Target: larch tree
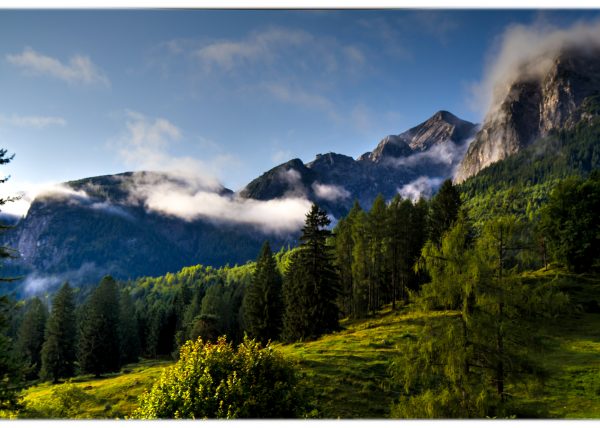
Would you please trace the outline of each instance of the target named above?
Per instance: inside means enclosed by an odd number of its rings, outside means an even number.
[[[544,372],[537,368],[530,357],[531,352],[540,352],[534,326],[539,319],[557,314],[566,305],[566,296],[554,291],[547,284],[525,285],[521,279],[518,253],[524,249],[518,224],[513,217],[496,218],[485,225],[480,237],[474,243],[467,220],[461,215],[453,227],[444,234],[439,246],[430,241],[423,250],[422,263],[429,273],[432,282],[423,286],[420,303],[428,308],[446,309],[446,313],[438,317],[429,317],[421,334],[405,354],[394,362],[391,372],[404,391],[392,410],[394,417],[442,417],[449,418],[503,416],[511,414],[508,397],[516,383],[541,376]]]

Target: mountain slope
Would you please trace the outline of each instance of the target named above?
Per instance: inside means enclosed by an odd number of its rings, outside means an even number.
[[[531,75],[526,73],[510,86],[505,96],[498,105],[492,107],[474,141],[469,148],[457,171],[455,181],[459,183],[474,175],[487,166],[518,152],[540,138],[548,136],[551,131],[565,128],[570,129],[581,119],[586,117],[582,106],[584,99],[600,94],[600,57],[597,51],[577,50],[563,51],[551,60],[550,67],[541,75]]]
[[[356,160],[348,156],[334,153],[320,154],[312,161],[306,164],[297,159],[282,164],[268,171],[248,184],[240,193],[241,197],[263,200],[284,197],[291,194],[302,195],[316,201],[336,217],[346,214],[356,198],[365,207],[370,207],[377,194],[381,193],[387,199],[391,199],[405,185],[421,176],[434,177],[442,179],[451,177],[454,169],[459,161],[476,129],[476,125],[460,119],[446,111],[439,111],[426,121],[398,135],[390,135],[381,140],[375,149],[362,155]]]

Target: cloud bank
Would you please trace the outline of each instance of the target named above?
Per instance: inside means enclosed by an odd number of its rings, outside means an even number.
[[[89,57],[80,55],[75,55],[70,58],[68,64],[63,63],[57,59],[37,52],[30,47],[26,47],[20,54],[10,54],[6,55],[6,60],[11,64],[19,67],[27,73],[35,75],[45,75],[59,79],[71,84],[85,84],[89,85],[98,84],[106,87],[110,86],[110,82],[106,75],[91,61]]]
[[[438,177],[432,177],[422,176],[400,188],[398,191],[402,198],[411,200],[415,202],[422,198],[429,199],[441,184],[444,180]]]
[[[293,190],[284,198],[267,201],[240,198],[227,192],[219,181],[216,175],[221,167],[229,167],[236,159],[226,155],[207,161],[185,156],[176,156],[171,153],[172,147],[183,139],[184,133],[175,125],[165,118],[149,118],[139,113],[128,111],[124,133],[113,142],[121,159],[136,170],[161,171],[167,175],[135,173],[129,185],[130,198],[128,203],[143,205],[147,210],[177,217],[187,221],[202,219],[214,222],[250,225],[268,233],[284,233],[298,230],[304,222],[305,214],[310,208],[310,202],[306,199],[298,171],[291,169],[286,172],[284,179],[289,183]]]
[[[31,296],[39,295],[48,291],[55,290],[64,283],[68,282],[76,284],[80,284],[91,277],[97,276],[103,271],[97,267],[95,263],[85,262],[79,269],[63,272],[59,274],[54,274],[48,275],[35,272],[28,275],[24,280],[22,287],[26,295]]]
[[[346,199],[351,196],[350,192],[346,190],[343,186],[323,184],[316,182],[312,183],[312,187],[317,197],[330,201],[334,201]]]
[[[470,87],[470,104],[474,110],[494,114],[493,107],[499,104],[506,96],[510,86],[516,79],[539,79],[548,72],[555,58],[561,51],[575,48],[593,51],[600,48],[600,20],[594,21],[580,21],[567,28],[560,28],[544,22],[538,22],[531,25],[510,25],[496,41],[494,46],[489,55],[482,80]]]
[[[52,126],[58,126],[62,127],[66,126],[67,122],[64,118],[51,116],[25,116],[13,115],[9,117],[0,115],[0,124],[5,124],[18,127],[42,129]]]
[[[459,145],[450,140],[437,144],[423,152],[417,152],[406,157],[390,158],[385,161],[390,165],[396,167],[406,167],[411,168],[428,164],[444,165],[448,167],[449,171],[453,176],[473,139],[472,138]]]
[[[213,190],[204,188],[194,181],[168,180],[146,180],[140,175],[134,184],[133,191],[138,201],[142,203],[148,210],[180,218],[187,221],[203,219],[218,223],[228,223],[250,225],[269,233],[285,233],[297,230],[303,225],[305,218],[305,213],[309,211],[311,204],[307,199],[299,197],[290,197],[265,201],[241,198],[231,194],[219,194]]]

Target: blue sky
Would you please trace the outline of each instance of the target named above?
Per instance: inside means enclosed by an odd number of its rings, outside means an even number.
[[[315,154],[333,151],[355,157],[373,148],[384,135],[397,134],[421,122],[442,108],[462,118],[479,123],[485,114],[485,104],[473,98],[473,88],[485,79],[486,65],[493,61],[503,34],[516,24],[568,26],[579,20],[596,20],[599,11],[438,11],[434,10],[336,11],[139,11],[24,11],[0,10],[0,145],[17,156],[4,171],[12,176],[7,190],[129,170],[183,167],[197,170],[235,190],[272,167],[295,156],[310,162]]]

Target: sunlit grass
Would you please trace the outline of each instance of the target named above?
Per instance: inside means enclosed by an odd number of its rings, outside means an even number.
[[[393,311],[387,306],[373,318],[360,321],[342,320],[342,330],[310,342],[273,345],[283,354],[296,363],[306,382],[315,392],[320,418],[387,418],[392,403],[398,394],[388,375],[388,366],[392,360],[406,350],[407,345],[420,335],[425,321],[433,317],[440,320],[453,313],[446,311],[423,311],[412,305]],[[539,331],[547,348],[534,355],[550,375],[542,385],[521,385],[511,388],[516,417],[571,418],[600,418],[600,313],[584,312],[582,307],[594,300],[600,300],[600,278],[590,276],[566,274],[558,268],[527,273],[525,281],[553,281],[554,286],[569,293],[574,312],[539,324]],[[170,362],[145,361],[125,367],[122,373],[103,377],[99,379],[89,376],[75,378],[71,381],[86,393],[81,406],[72,417],[85,418],[122,418],[128,416],[137,406],[139,396],[159,377],[161,372]],[[26,390],[25,403],[34,406],[49,400],[55,386],[46,382]],[[28,417],[37,416],[30,412]]]

